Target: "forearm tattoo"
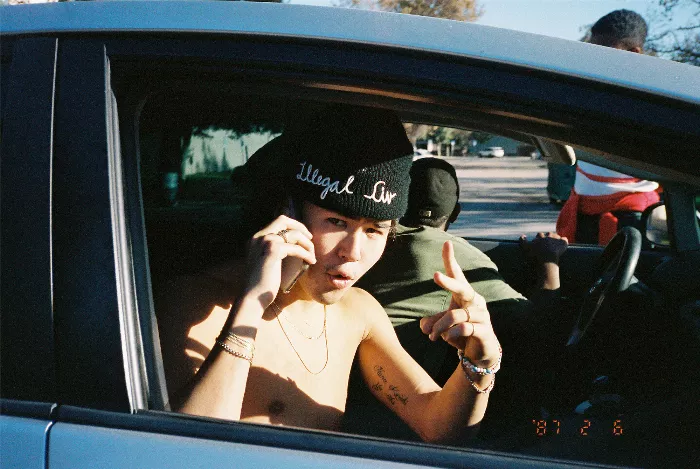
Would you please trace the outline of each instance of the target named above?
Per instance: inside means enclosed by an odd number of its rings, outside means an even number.
[[[408,398],[400,392],[398,387],[389,383],[385,375],[385,372],[382,366],[376,365],[374,368],[378,381],[371,386],[374,391],[384,391],[384,385],[388,385],[388,391],[383,394],[391,404],[395,406],[398,401],[405,406],[407,404]]]

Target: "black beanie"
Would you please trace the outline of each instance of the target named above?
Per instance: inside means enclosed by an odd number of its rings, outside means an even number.
[[[410,178],[409,171],[412,161],[413,148],[397,115],[391,111],[345,105],[331,105],[311,119],[308,125],[283,134],[283,143],[289,180],[289,191],[293,197],[351,217],[384,220],[397,219],[403,216],[407,207]]]

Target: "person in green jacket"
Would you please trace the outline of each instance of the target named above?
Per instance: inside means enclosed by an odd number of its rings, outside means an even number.
[[[459,182],[454,167],[444,160],[437,158],[421,158],[413,163],[410,173],[411,179],[407,212],[396,227],[395,239],[389,242],[381,259],[365,275],[357,285],[370,293],[381,303],[391,320],[403,347],[439,383],[446,379],[458,358],[439,342],[431,342],[420,331],[419,322],[421,318],[443,311],[449,306],[450,294],[438,286],[433,280],[435,272],[443,270],[441,254],[442,245],[448,240],[452,241],[456,258],[470,284],[485,298],[495,332],[508,356],[514,358],[503,364],[504,369],[511,369],[510,377],[504,376],[503,381],[511,381],[514,387],[528,372],[522,368],[538,355],[532,344],[543,339],[551,343],[558,339],[538,337],[544,332],[552,333],[550,325],[560,313],[559,278],[558,262],[569,243],[555,233],[540,233],[530,242],[523,236],[520,241],[525,255],[536,262],[536,284],[528,299],[505,282],[494,262],[484,253],[464,239],[446,232],[450,224],[455,221],[461,210],[459,202]],[[510,412],[507,405],[501,410]]]
[[[411,339],[417,338],[407,329],[418,329],[417,322],[421,318],[445,310],[449,304],[449,292],[442,289],[433,281],[434,273],[443,269],[440,253],[445,240],[452,241],[457,259],[471,285],[486,299],[497,335],[506,339],[513,334],[511,329],[530,317],[540,300],[531,301],[506,283],[494,262],[484,253],[464,239],[446,232],[450,224],[455,221],[461,210],[459,202],[459,182],[454,167],[444,160],[437,158],[421,158],[413,163],[410,173],[411,179],[407,212],[396,229],[395,239],[389,243],[381,259],[357,284],[372,294],[383,306],[409,353],[415,352],[428,368],[435,368],[426,362],[425,351]],[[553,233],[541,233],[531,242],[521,237],[523,248],[537,263],[537,282],[532,293],[533,297],[546,296],[548,302],[559,288],[558,260],[568,245],[566,240]]]

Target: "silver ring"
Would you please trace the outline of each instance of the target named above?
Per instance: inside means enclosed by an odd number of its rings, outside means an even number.
[[[286,232],[287,233],[291,230],[287,229],[284,229],[280,231],[275,234],[279,236],[284,240],[285,244],[289,242],[286,236]]]

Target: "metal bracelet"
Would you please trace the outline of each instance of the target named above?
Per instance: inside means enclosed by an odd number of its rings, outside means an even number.
[[[250,353],[251,357],[254,353],[255,349],[255,345],[253,341],[245,339],[231,332],[226,334],[222,333],[216,340],[224,342],[228,342],[243,349]]]
[[[217,339],[215,343],[227,352],[233,356],[239,358],[243,359],[247,361],[252,365],[253,358],[252,354],[249,356],[234,350],[230,347],[223,341]]]

